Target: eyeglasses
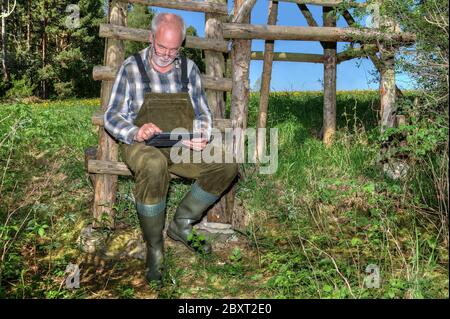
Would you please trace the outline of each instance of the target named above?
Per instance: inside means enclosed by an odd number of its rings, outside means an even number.
[[[154,45],[154,50],[156,55],[162,57],[167,55],[167,56],[171,57],[175,57],[178,55],[180,48],[176,49],[168,49],[163,46],[160,45],[156,43]]]

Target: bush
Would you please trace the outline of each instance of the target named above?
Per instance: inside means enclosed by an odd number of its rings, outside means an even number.
[[[58,82],[54,84],[55,90],[57,94],[57,97],[61,99],[72,97],[76,94],[74,94],[73,83],[71,82]]]
[[[7,91],[6,97],[9,98],[23,98],[32,96],[36,88],[36,84],[32,84],[31,79],[27,76],[25,76],[18,80],[14,79],[12,81],[12,88]]]

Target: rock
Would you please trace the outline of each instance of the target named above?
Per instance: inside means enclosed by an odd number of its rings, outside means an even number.
[[[100,231],[93,228],[91,224],[82,229],[79,236],[77,241],[81,250],[87,253],[94,254],[98,252],[104,248],[106,238],[106,234]]]
[[[116,259],[124,257],[137,258],[135,259],[145,260],[146,252],[146,247],[141,235],[141,232],[137,229],[115,229],[108,237],[107,233],[92,228],[92,225],[88,225],[81,230],[78,241],[81,251],[91,254],[97,254],[101,256],[101,258],[112,259]]]
[[[394,161],[392,162],[383,164],[383,170],[386,175],[392,179],[397,180],[405,177],[409,170],[409,166],[406,162],[400,161]]]
[[[235,232],[234,231],[231,224],[220,223],[210,222],[203,220],[203,221],[195,226],[195,228],[200,230],[204,230],[210,233],[219,234],[232,234]]]

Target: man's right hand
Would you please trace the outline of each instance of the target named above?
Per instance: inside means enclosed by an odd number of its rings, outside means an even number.
[[[147,123],[145,124],[139,128],[139,130],[136,135],[135,134],[134,140],[138,142],[142,142],[151,138],[155,133],[159,133],[163,131],[159,128],[159,127],[152,123]]]

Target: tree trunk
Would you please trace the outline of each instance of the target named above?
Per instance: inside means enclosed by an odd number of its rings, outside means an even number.
[[[44,16],[43,25],[43,30],[41,39],[42,43],[41,58],[42,56],[42,67],[43,69],[46,67],[46,63],[47,43],[47,37],[46,28],[48,21],[48,20],[47,16]],[[47,79],[46,81],[45,79],[41,81],[41,86],[42,90],[41,94],[43,99],[47,99],[48,97],[48,86]],[[45,3],[44,6],[44,15],[46,14],[45,11]]]
[[[380,116],[381,120],[380,127],[382,133],[387,128],[391,128],[395,126],[396,100],[395,66],[395,52],[396,48],[392,45],[384,43],[380,43],[379,46],[381,68],[380,69]],[[381,27],[386,27],[389,33],[393,33],[396,31],[395,26],[395,22],[388,17],[382,16],[380,20]],[[377,1],[381,7],[381,0]]]
[[[27,1],[27,43],[27,51],[30,51],[31,47],[31,14],[30,5],[31,7],[30,1]]]
[[[324,42],[324,81],[323,79],[324,86],[324,98],[323,121],[323,142],[327,145],[331,144],[333,136],[336,130],[336,52],[337,43],[336,42]],[[336,18],[332,7],[323,7],[323,18],[325,27],[336,27]]]
[[[2,16],[1,27],[2,50],[2,59],[3,77],[3,81],[8,82],[10,81],[10,77],[8,63],[7,55],[8,53],[7,46],[8,38],[7,40],[6,21],[6,16]],[[6,13],[7,11],[6,0],[2,0],[2,13]]]

